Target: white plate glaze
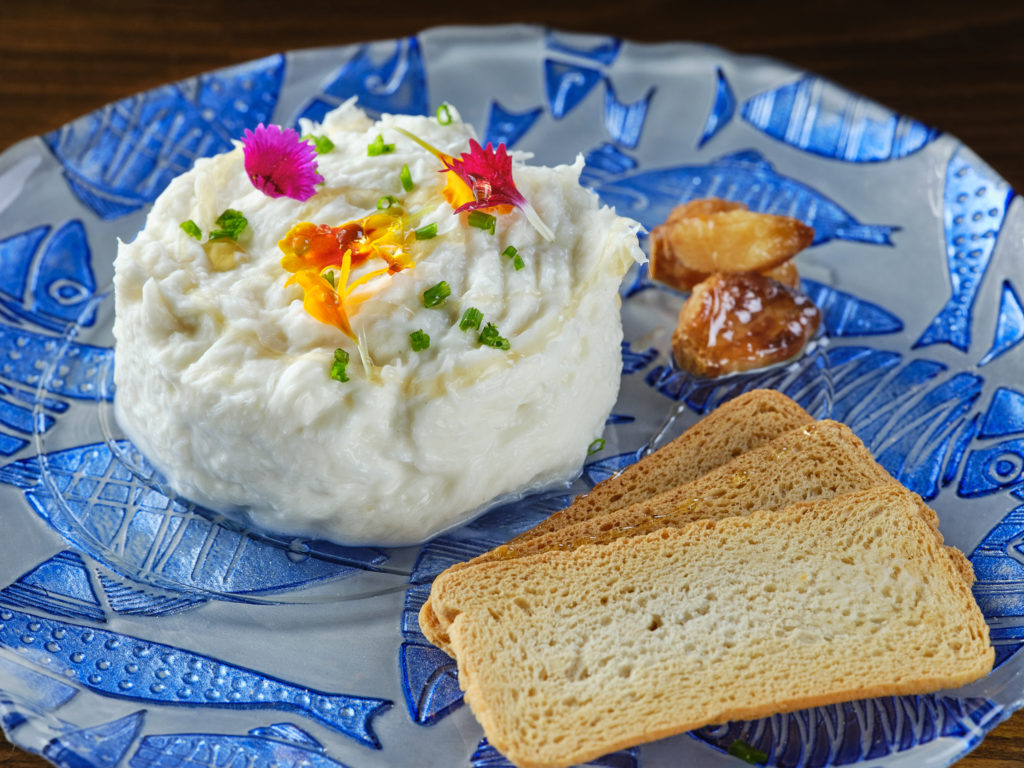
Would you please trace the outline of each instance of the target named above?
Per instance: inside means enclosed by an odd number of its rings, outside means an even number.
[[[0,158],[0,485],[6,528],[0,542],[0,712],[10,740],[63,766],[279,765],[497,768],[507,764],[489,748],[459,695],[452,662],[421,637],[414,618],[433,573],[529,526],[570,497],[682,430],[718,402],[752,386],[777,386],[813,412],[848,422],[893,475],[932,501],[947,539],[968,553],[979,576],[975,592],[991,626],[999,665],[988,678],[967,688],[928,696],[881,699],[711,728],[612,755],[591,764],[619,768],[738,765],[723,749],[737,737],[768,752],[772,766],[948,766],[1024,700],[1024,446],[1022,215],[1013,191],[957,140],[782,64],[690,44],[647,45],[516,26],[434,29],[409,39],[276,55],[131,97],[6,151]],[[160,488],[139,453],[120,440],[111,418],[110,282],[116,237],[131,238],[166,181],[262,121],[292,126],[300,116],[317,117],[353,94],[372,112],[429,112],[451,101],[485,138],[531,152],[546,165],[586,155],[585,182],[623,213],[653,227],[680,200],[713,194],[745,200],[754,209],[789,213],[814,224],[818,240],[799,260],[806,288],[824,310],[824,333],[802,359],[790,366],[702,385],[672,369],[668,341],[681,300],[634,271],[624,285],[623,389],[600,450],[575,484],[504,506],[421,547],[385,551],[290,540],[236,528]]]

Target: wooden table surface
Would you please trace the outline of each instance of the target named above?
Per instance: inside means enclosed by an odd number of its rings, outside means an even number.
[[[562,29],[615,35],[641,41],[688,40],[707,42],[739,52],[769,55],[825,76],[846,87],[959,137],[1020,190],[1024,185],[1024,2],[831,2],[773,3],[721,0],[700,3],[641,0],[578,3],[537,0],[504,3],[449,1],[440,9],[425,1],[381,0],[359,4],[305,0],[298,2],[118,2],[114,0],[60,2],[0,0],[0,151],[20,139],[48,131],[109,102],[164,83],[280,51],[404,36],[440,24],[534,22]],[[1024,764],[1024,710],[995,729],[977,750],[957,763],[957,768],[1021,768]],[[42,768],[47,763],[0,740],[0,764],[5,768]]]

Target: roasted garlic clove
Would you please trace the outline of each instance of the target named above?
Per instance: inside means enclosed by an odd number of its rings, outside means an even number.
[[[672,342],[675,359],[682,368],[697,376],[712,377],[761,367],[790,359],[800,352],[820,324],[820,311],[807,296],[767,277],[754,273],[716,274],[696,285],[682,308]]]
[[[740,203],[713,198],[690,201],[673,209],[665,223],[651,231],[650,270],[652,278],[681,290],[689,290],[707,275],[718,272],[765,272],[781,265],[812,243],[814,230],[795,218],[749,211]]]

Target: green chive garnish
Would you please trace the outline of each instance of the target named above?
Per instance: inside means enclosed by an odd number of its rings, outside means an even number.
[[[516,248],[510,245],[503,250],[502,255],[513,260],[513,266],[517,271],[523,269],[525,265]]]
[[[202,236],[202,230],[190,219],[185,221],[181,222],[180,227],[189,236],[197,240],[201,240]]]
[[[480,344],[498,349],[507,350],[511,347],[508,340],[500,335],[496,326],[492,323],[488,323],[481,332],[478,338]]]
[[[433,308],[443,303],[447,297],[451,295],[451,290],[449,284],[445,281],[441,281],[425,291],[423,295],[423,303],[425,308]]]
[[[411,191],[414,187],[414,183],[408,165],[404,164],[400,172],[400,179],[403,189],[407,192]]]
[[[247,220],[241,212],[233,209],[227,209],[216,219],[216,223],[221,229],[212,230],[209,234],[209,241],[228,239],[237,241],[242,232],[247,228]]]
[[[392,207],[397,206],[399,201],[393,195],[387,195],[380,198],[377,202],[376,206],[378,210],[386,210]]]
[[[479,329],[483,317],[483,313],[475,307],[468,307],[465,311],[460,321],[459,326],[460,330],[465,331],[472,329]]]
[[[734,740],[727,749],[728,753],[741,759],[750,764],[762,764],[768,761],[768,757],[767,753],[763,752],[740,740]]]
[[[331,271],[326,272],[322,273],[322,277],[331,285],[332,289],[336,289],[337,285],[335,272]]]
[[[386,144],[383,139],[382,135],[380,133],[367,147],[367,152],[368,156],[377,156],[393,152],[395,148],[395,144]]]
[[[440,125],[450,125],[453,119],[449,108],[447,104],[443,103],[437,108],[436,115],[437,120]]]
[[[414,231],[415,239],[420,240],[427,240],[436,237],[437,233],[437,227],[436,223],[432,223]]]
[[[411,348],[415,351],[421,351],[429,348],[430,342],[429,335],[421,330],[417,330],[410,334],[410,340]]]
[[[493,235],[495,231],[496,220],[495,216],[476,210],[469,213],[467,223],[471,226],[488,232]]]
[[[335,146],[333,142],[326,136],[307,135],[302,137],[303,140],[312,142],[317,154],[325,154],[333,150]]]
[[[330,377],[335,380],[341,382],[347,382],[349,379],[346,372],[346,367],[349,361],[349,353],[343,349],[337,348],[334,353],[334,359],[330,371]]]
[[[598,438],[593,441],[588,447],[587,455],[591,455],[601,450],[605,447],[605,440],[602,438]]]

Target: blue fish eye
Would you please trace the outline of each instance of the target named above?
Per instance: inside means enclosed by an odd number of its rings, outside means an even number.
[[[53,281],[48,287],[47,290],[48,295],[60,304],[66,306],[80,302],[88,298],[91,294],[88,288],[79,282],[65,278],[61,278]]]

